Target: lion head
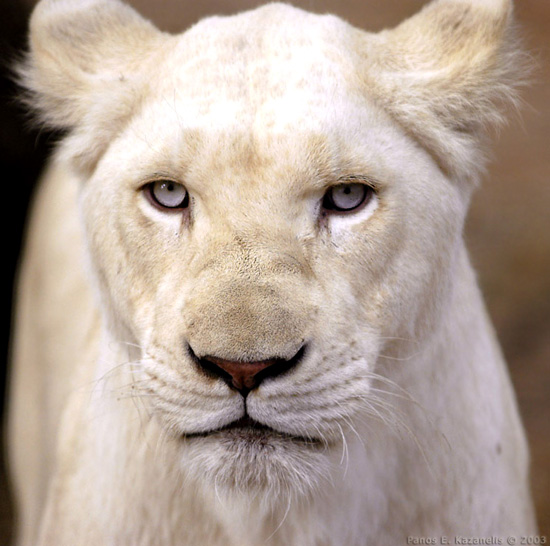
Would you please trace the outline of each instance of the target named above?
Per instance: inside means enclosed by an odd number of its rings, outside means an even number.
[[[47,124],[68,130],[58,154],[73,171],[91,271],[109,343],[135,347],[134,367],[122,374],[170,443],[178,447],[184,469],[226,487],[308,490],[320,483],[353,437],[364,438],[369,419],[385,418],[379,392],[392,388],[377,371],[382,358],[398,358],[434,334],[452,297],[455,273],[463,262],[462,229],[469,199],[481,166],[485,128],[500,121],[498,104],[513,97],[509,8],[496,2],[436,1],[399,27],[376,35],[360,32],[336,17],[315,15],[287,5],[271,4],[237,16],[207,18],[179,36],[165,35],[118,0],[42,1],[32,18],[31,55],[21,73],[33,104]]]

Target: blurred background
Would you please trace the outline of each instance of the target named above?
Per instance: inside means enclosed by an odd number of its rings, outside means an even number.
[[[527,432],[532,454],[532,484],[541,534],[550,537],[550,180],[550,0],[516,0],[516,12],[527,44],[537,63],[532,85],[522,94],[525,101],[521,117],[513,116],[510,124],[496,139],[492,161],[482,186],[475,195],[467,224],[466,237],[486,300],[509,365]],[[28,16],[36,0],[0,0],[0,169],[3,179],[5,237],[2,247],[8,266],[8,282],[5,289],[7,301],[3,309],[6,324],[10,322],[12,299],[12,283],[17,264],[28,204],[38,175],[45,158],[55,144],[55,135],[33,131],[15,100],[17,90],[10,80],[9,67],[25,48]],[[332,12],[361,28],[375,30],[393,26],[419,9],[427,0],[293,0],[293,4],[319,13]],[[132,4],[164,30],[176,32],[186,28],[202,16],[213,14],[228,14],[262,4],[255,0],[129,0]],[[9,544],[12,514],[4,465],[0,454],[0,545]],[[0,391],[4,402],[6,365],[0,364]],[[9,328],[4,328],[2,336],[3,355],[9,352]]]

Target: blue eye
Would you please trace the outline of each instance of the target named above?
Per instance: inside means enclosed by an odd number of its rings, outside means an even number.
[[[326,193],[323,200],[323,208],[327,210],[342,212],[350,212],[357,209],[371,198],[374,190],[365,184],[357,183],[350,183],[346,184],[342,184],[331,187]]]
[[[163,209],[167,209],[178,210],[186,208],[189,204],[189,196],[187,191],[183,185],[170,180],[161,180],[152,182],[144,188],[153,204],[154,204]]]

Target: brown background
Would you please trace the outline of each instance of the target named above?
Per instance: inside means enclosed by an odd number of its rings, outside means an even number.
[[[532,484],[541,534],[550,537],[550,187],[548,179],[550,172],[550,39],[550,0],[516,0],[516,13],[523,29],[526,43],[537,64],[532,84],[524,94],[525,103],[520,120],[517,115],[496,141],[493,159],[483,185],[475,195],[467,225],[466,236],[486,299],[510,367],[532,452]],[[22,119],[16,110],[6,102],[7,114],[2,113],[0,129],[3,167],[20,167],[20,187],[7,195],[19,204],[20,218],[24,218],[24,202],[51,138],[48,134],[40,138],[21,129]],[[365,29],[376,30],[397,24],[400,20],[418,10],[426,0],[295,0],[295,5],[317,12],[332,12]],[[262,4],[256,0],[206,0],[199,2],[180,0],[130,0],[132,4],[166,31],[180,31],[204,15],[230,13]],[[31,0],[13,1],[0,0],[5,24],[9,20],[5,41],[12,52],[21,46],[26,13],[35,2]],[[0,544],[6,543],[11,511],[5,501],[0,504]],[[5,103],[13,89],[7,82],[1,91]],[[10,249],[10,257],[15,258],[18,250]],[[12,246],[17,247],[18,240],[16,236]]]

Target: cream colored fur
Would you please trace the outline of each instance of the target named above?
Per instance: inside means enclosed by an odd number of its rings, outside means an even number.
[[[10,459],[17,499],[19,546],[191,545],[398,546],[410,537],[522,535],[536,532],[528,487],[528,453],[510,382],[464,248],[462,230],[470,195],[483,165],[482,148],[487,128],[501,122],[501,103],[514,99],[518,53],[511,28],[512,7],[506,0],[436,0],[396,29],[368,35],[331,16],[318,16],[278,3],[232,17],[206,19],[179,36],[164,35],[118,0],[42,0],[31,19],[31,54],[21,73],[29,101],[44,123],[68,130],[45,175],[35,205],[20,282],[10,410]],[[243,398],[223,382],[200,371],[185,349],[189,342],[198,356],[213,355],[234,361],[292,357],[305,341],[308,350],[300,363],[285,374],[265,380],[245,401],[248,415],[277,431],[254,439],[229,433],[189,436],[221,427],[244,415]],[[375,186],[376,195],[366,208],[342,216],[321,211],[323,195],[331,185],[359,179]],[[142,185],[159,177],[184,183],[192,200],[188,211],[174,214],[155,209],[143,195]]]

